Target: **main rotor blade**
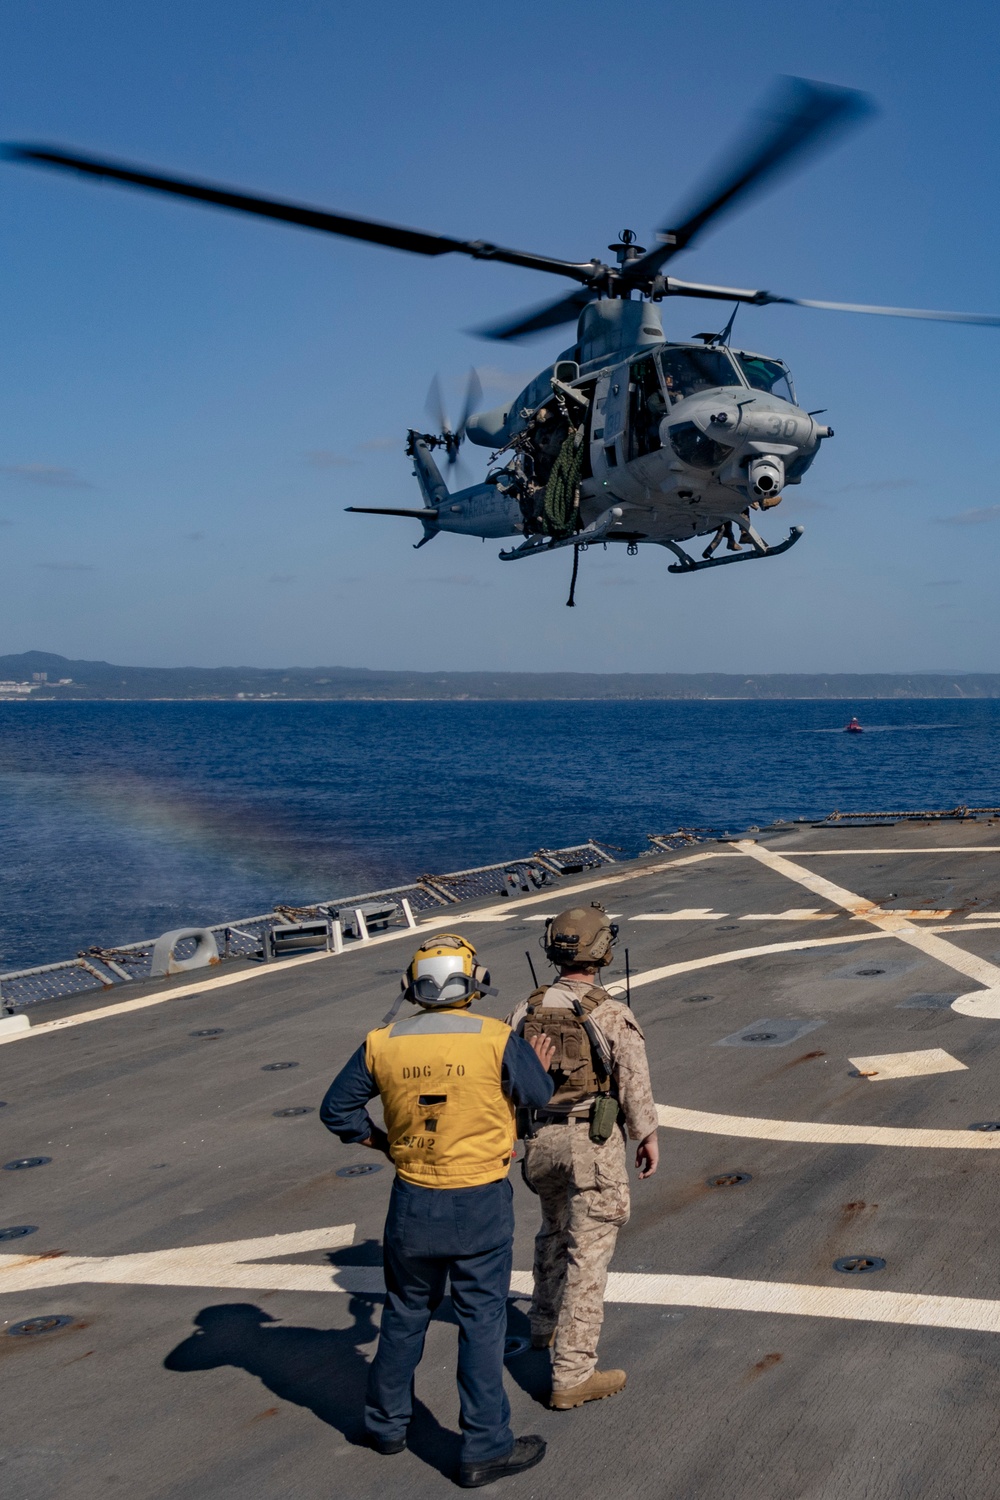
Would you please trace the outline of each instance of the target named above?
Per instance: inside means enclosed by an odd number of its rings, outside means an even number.
[[[1000,315],[944,311],[834,302],[786,297],[763,290],[744,289],[686,282],[671,277],[666,280],[664,295],[749,303],[757,306],[788,305],[824,310],[1000,327]]]
[[[282,200],[253,195],[217,185],[175,177],[129,164],[90,156],[62,148],[12,143],[0,147],[0,154],[8,160],[68,170],[251,215],[281,221],[327,233],[430,256],[455,253],[563,275],[585,283],[594,275],[594,263],[575,263],[501,247],[482,241],[467,241],[367,219],[338,214]]]
[[[817,309],[925,320],[930,320],[983,326],[1000,327],[1000,315],[983,314],[831,302],[766,295],[767,303],[785,304]]]
[[[492,340],[511,340],[548,329],[576,319],[584,307],[595,298],[595,293],[588,287],[557,300],[524,312],[515,318],[496,325],[471,330],[475,335]]]
[[[675,218],[658,232],[659,246],[622,268],[625,281],[634,285],[651,275],[682,249],[686,248],[709,224],[796,163],[809,151],[831,143],[835,135],[874,112],[874,101],[857,91],[797,78],[787,78],[771,95],[754,134],[710,184]]]

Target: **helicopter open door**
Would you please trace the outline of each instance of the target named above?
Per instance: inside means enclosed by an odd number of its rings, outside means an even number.
[[[599,377],[595,390],[591,422],[591,459],[594,473],[619,467],[626,460],[623,446],[629,397],[629,365],[623,364]]]
[[[660,424],[667,411],[667,401],[662,388],[658,360],[651,354],[633,362],[629,368],[629,402],[627,448],[627,461],[646,456],[661,449]]]

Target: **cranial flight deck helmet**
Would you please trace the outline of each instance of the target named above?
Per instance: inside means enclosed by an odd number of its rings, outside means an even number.
[[[476,950],[468,940],[456,933],[439,934],[425,940],[416,951],[401,983],[404,998],[427,1009],[467,1005],[483,994],[496,994],[497,990],[491,987],[489,971],[476,962]]]
[[[618,925],[609,921],[606,911],[600,903],[595,902],[589,907],[575,907],[562,912],[547,921],[541,941],[547,959],[557,967],[588,966],[603,967],[611,962],[613,946],[618,936]]]

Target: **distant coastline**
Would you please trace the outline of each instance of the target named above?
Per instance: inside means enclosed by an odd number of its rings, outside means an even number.
[[[908,699],[1000,699],[1000,673],[871,673],[791,674],[502,672],[416,672],[337,667],[267,669],[247,667],[189,668],[152,668],[71,659],[52,653],[33,651],[0,657],[0,701],[348,701],[606,701],[610,700],[737,701]]]

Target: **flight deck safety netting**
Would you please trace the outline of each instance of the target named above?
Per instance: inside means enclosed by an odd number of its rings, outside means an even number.
[[[415,917],[470,901],[517,896],[556,887],[562,877],[600,867],[653,849],[626,851],[592,839],[579,844],[555,850],[542,849],[532,855],[447,874],[425,874],[411,884],[308,904],[276,903],[272,911],[226,923],[205,925],[215,941],[220,961],[263,959],[269,950],[269,939],[280,928],[311,921],[337,924],[344,944],[361,940],[367,931],[406,924],[404,900]],[[88,948],[69,960],[0,974],[0,1006],[8,1014],[45,1001],[66,1000],[87,992],[109,991],[125,984],[151,980],[156,939],[113,946]],[[171,949],[176,960],[192,957],[199,939],[194,936],[180,938]]]
[[[349,944],[391,926],[407,925],[404,902],[414,918],[464,903],[558,890],[560,879],[628,859],[677,851],[709,839],[731,837],[720,829],[684,828],[667,833],[647,835],[644,847],[619,847],[596,839],[560,849],[541,849],[529,856],[445,874],[426,874],[406,885],[303,905],[277,902],[270,912],[225,923],[209,924],[201,931],[212,933],[220,962],[266,959],[276,932],[295,924],[321,922],[338,928],[340,941]],[[111,947],[91,947],[73,959],[0,974],[0,1009],[9,1013],[46,1001],[68,1000],[86,992],[105,991],[153,978],[154,939]],[[796,819],[793,825],[779,819],[768,830],[773,833],[803,825],[829,828],[950,819],[1000,819],[1000,808],[959,807],[946,810],[833,813],[822,819]],[[176,960],[192,957],[199,938],[192,936],[178,939],[172,950]],[[752,835],[762,831],[754,826],[747,831]]]

